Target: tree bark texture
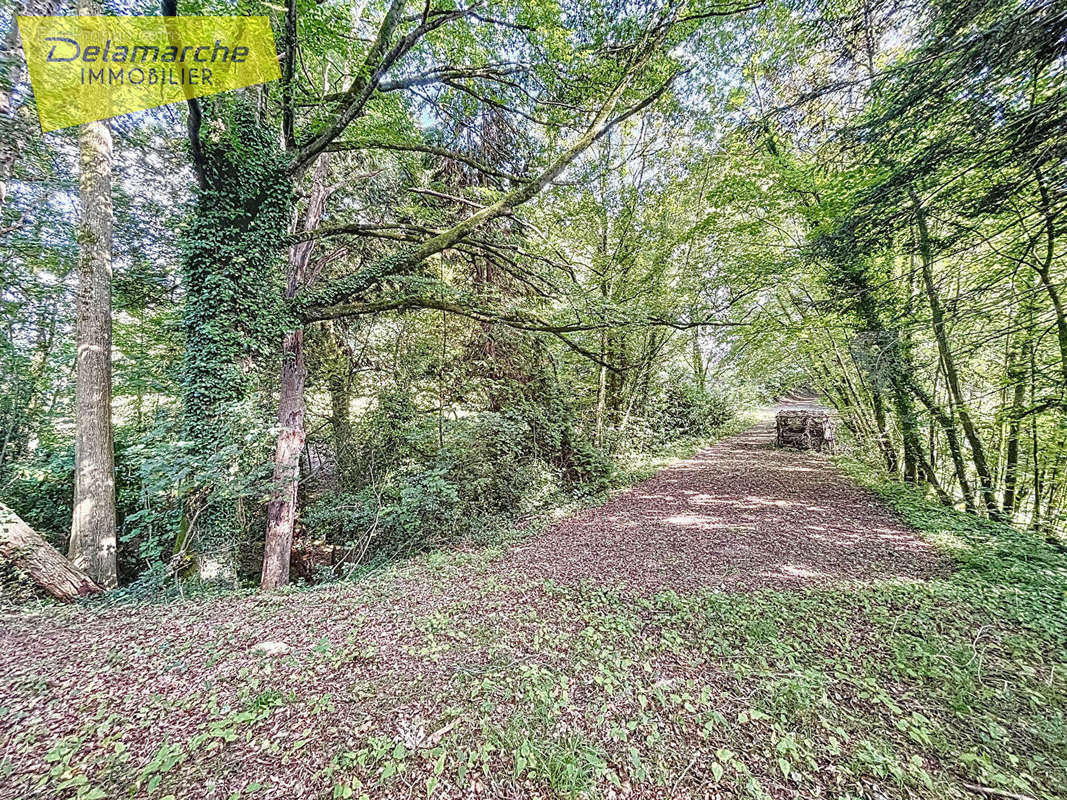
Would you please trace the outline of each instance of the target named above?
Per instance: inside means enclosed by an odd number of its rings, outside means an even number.
[[[304,327],[300,326],[284,334],[279,400],[278,433],[276,443],[273,477],[273,494],[268,506],[264,556],[261,577],[261,590],[279,589],[288,583],[293,536],[296,523],[301,454],[306,438],[304,423],[305,411],[304,391],[307,373],[303,345]],[[321,221],[332,188],[326,185],[329,155],[323,153],[317,161],[307,210],[303,220],[303,230],[313,231]],[[290,248],[286,298],[292,300],[304,285],[314,248],[314,241],[298,243]]]
[[[101,592],[101,586],[49,544],[15,513],[5,505],[0,502],[0,555],[31,578],[54,598],[66,602]]]
[[[306,377],[302,327],[286,332],[283,341],[283,357],[279,404],[279,427],[276,444],[273,479],[274,483],[273,495],[268,506],[264,556],[260,587],[265,590],[280,588],[288,583],[291,550],[296,518],[301,454],[305,440],[304,420],[305,408],[303,393]]]
[[[79,249],[76,336],[77,346],[75,404],[75,479],[71,535],[68,554],[72,562],[106,589],[117,584],[116,541],[116,512],[113,437],[111,414],[111,338],[112,218],[111,179],[112,141],[108,122],[94,121],[81,126],[79,134],[81,220],[79,234]]]

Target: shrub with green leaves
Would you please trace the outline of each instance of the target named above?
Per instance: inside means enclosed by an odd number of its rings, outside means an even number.
[[[711,433],[722,426],[732,418],[733,413],[726,399],[722,396],[690,382],[673,381],[668,384],[658,418],[660,434],[664,440],[669,441],[677,438],[703,436]]]
[[[526,421],[509,414],[488,412],[452,421],[445,427],[443,445],[429,453],[431,429],[397,398],[392,396],[365,420],[370,435],[361,462],[377,464],[379,472],[364,472],[367,484],[357,491],[325,495],[310,507],[303,520],[311,532],[364,557],[403,555],[439,546],[466,537],[477,537],[506,525],[527,510],[553,483],[551,471],[536,456],[533,433]]]

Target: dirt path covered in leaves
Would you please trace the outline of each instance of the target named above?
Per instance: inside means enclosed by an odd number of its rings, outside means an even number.
[[[929,614],[947,614],[940,626],[969,643],[974,622],[930,599],[916,605],[907,595],[909,582],[948,573],[933,551],[821,456],[775,449],[767,425],[716,444],[596,508],[580,513],[509,549],[434,553],[359,581],[291,592],[192,598],[181,602],[0,612],[0,798],[98,800],[114,797],[233,798],[707,798],[844,796],[862,785],[879,797],[919,796],[887,784],[882,766],[857,759],[883,739],[906,757],[916,746],[872,697],[869,673],[930,634]],[[930,685],[917,692],[896,680],[885,689],[899,707],[929,713]],[[945,747],[962,747],[950,737],[974,727],[945,712]],[[257,643],[281,642],[281,653],[264,656]],[[942,778],[926,797],[945,797]],[[869,604],[887,586],[876,617]]]
[[[528,545],[514,549],[509,560],[527,573],[566,583],[588,580],[618,584],[620,588],[653,592],[797,587],[834,582],[926,577],[939,567],[931,546],[908,529],[881,504],[838,472],[825,456],[774,447],[772,426],[765,423],[722,441],[616,497],[606,505],[575,515]]]

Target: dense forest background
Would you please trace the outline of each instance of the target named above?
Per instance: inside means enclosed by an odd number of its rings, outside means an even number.
[[[86,218],[98,209],[84,175],[106,162],[113,215],[109,306],[118,582],[145,587],[180,570],[223,582],[259,578],[276,586],[292,577],[322,578],[385,558],[503,531],[530,513],[612,488],[619,462],[680,440],[701,440],[739,414],[797,388],[812,388],[836,408],[856,450],[945,503],[1055,539],[1067,530],[1067,220],[1067,10],[1052,0],[729,2],[315,2],[292,0],[287,5],[183,2],[177,12],[264,14],[272,18],[282,64],[282,81],[118,119],[102,127],[109,147],[86,151],[86,130],[40,134],[12,20],[3,20],[0,66],[0,500],[65,552],[74,508],[79,269],[86,280]],[[25,0],[23,13],[76,13],[72,4]],[[106,13],[160,13],[151,3],[108,2]]]

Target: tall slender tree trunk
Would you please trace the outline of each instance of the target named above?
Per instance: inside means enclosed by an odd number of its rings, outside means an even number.
[[[892,395],[897,414],[903,446],[902,475],[904,481],[913,484],[918,482],[919,476],[919,460],[916,455],[922,447],[914,411],[908,398],[895,376]]]
[[[1035,530],[1042,534],[1050,541],[1056,541],[1055,534],[1057,523],[1060,519],[1058,498],[1062,495],[1062,481],[1061,476],[1067,463],[1067,427],[1061,422],[1057,427],[1057,437],[1054,443],[1048,448],[1052,463],[1047,470],[1047,479],[1045,483],[1047,487],[1045,511],[1043,515],[1044,522],[1039,526],[1035,526]]]
[[[1033,264],[1041,283],[1053,306],[1060,359],[1060,372],[1064,385],[1067,385],[1067,307],[1056,281],[1052,274],[1058,235],[1063,226],[1056,226],[1057,216],[1046,177],[1039,166],[1034,166],[1034,172],[1041,200],[1041,209],[1044,220],[1045,254],[1041,261]],[[1040,504],[1042,477],[1038,464],[1037,419],[1035,414],[1033,418],[1034,480],[1034,511],[1032,525],[1035,531],[1041,531],[1043,525],[1051,530],[1053,510],[1053,499],[1056,493],[1056,483],[1045,469],[1045,475],[1048,479],[1049,493],[1048,520],[1042,524]],[[1067,397],[1061,396],[1057,428],[1060,433],[1060,449],[1067,434]],[[1036,385],[1033,374],[1036,369],[1034,354],[1035,348],[1031,348],[1031,387]],[[1031,403],[1033,403],[1033,389],[1031,389]],[[1051,474],[1056,475],[1058,467]]]
[[[643,353],[630,385],[627,402],[619,420],[618,428],[620,435],[627,429],[635,407],[646,407],[656,357],[664,342],[660,340],[654,330],[649,332],[645,340]]]
[[[691,332],[691,357],[693,373],[698,387],[703,391],[706,387],[706,380],[708,368],[703,355],[700,340],[700,330],[699,326],[694,326]]]
[[[1022,290],[1024,299],[1019,312],[1019,331],[1015,336],[1009,351],[1006,374],[1008,386],[1012,398],[1007,415],[1007,430],[1006,434],[1002,508],[1006,520],[1013,521],[1019,501],[1018,490],[1018,475],[1020,458],[1022,426],[1026,401],[1029,354],[1032,348],[1031,333],[1033,329],[1034,289],[1023,281]]]
[[[869,421],[864,412],[864,404],[852,380],[846,365],[842,358],[838,347],[832,336],[828,334],[828,339],[834,355],[834,360],[840,372],[841,378],[840,394],[852,408],[857,427],[863,437],[880,441],[880,435],[871,428]],[[832,375],[832,368],[830,364],[826,364],[825,369],[828,376]]]
[[[1013,378],[1014,383],[1012,404],[1010,408],[1006,442],[1002,508],[1005,518],[1011,522],[1015,513],[1017,501],[1017,487],[1022,413],[1024,408],[1026,388],[1025,384],[1021,379]]]
[[[855,394],[853,386],[847,374],[842,372],[838,378],[823,353],[818,361],[812,362],[812,370],[823,386],[823,390],[842,414],[844,423],[857,438],[873,443],[878,440],[877,434],[870,425],[859,399]]]
[[[932,251],[925,213],[916,195],[912,192],[919,235],[920,260],[924,284],[931,311],[931,318],[935,338],[944,368],[947,386],[956,406],[956,410],[965,435],[971,448],[972,458],[978,475],[981,497],[991,519],[998,519],[1000,515],[991,474],[983,445],[968,411],[948,339],[943,312],[933,278],[932,263]]]
[[[300,456],[306,437],[304,426],[305,404],[303,396],[306,378],[306,370],[303,346],[303,327],[288,331],[284,336],[279,403],[279,431],[277,436],[273,477],[274,490],[267,512],[267,526],[260,589],[268,590],[278,588],[288,583],[292,542],[295,527],[300,473]]]
[[[278,422],[279,428],[276,442],[273,477],[273,494],[268,505],[264,555],[261,577],[261,590],[271,590],[288,584],[292,544],[297,514],[300,471],[300,457],[306,438],[304,392],[307,374],[303,345],[304,329],[299,325],[285,333],[283,340]],[[313,231],[321,221],[331,189],[326,183],[330,155],[324,153],[317,160],[308,205],[303,222],[303,231]],[[286,298],[291,300],[304,285],[315,242],[303,242],[290,247]]]
[[[94,121],[81,126],[79,133],[81,223],[79,230],[79,249],[76,336],[75,439],[75,468],[73,510],[69,555],[71,561],[105,589],[117,585],[116,512],[113,435],[111,413],[111,338],[112,218],[111,182],[112,138],[107,121]],[[92,0],[82,0],[79,9],[84,15],[97,10]]]
[[[329,377],[328,386],[331,402],[331,425],[337,468],[338,487],[342,491],[350,490],[356,485],[357,465],[354,456],[354,436],[351,418],[351,384],[345,375],[334,374]]]
[[[966,474],[966,468],[957,429],[949,416],[943,409],[918,382],[909,378],[908,385],[911,391],[927,409],[933,419],[940,425],[946,436],[957,479],[962,492],[966,509],[972,513],[976,512],[974,493]]]
[[[944,505],[952,505],[952,499],[940,484],[933,466],[927,458],[923,448],[918,421],[913,406],[907,393],[904,379],[899,374],[894,377],[894,402],[896,406],[904,445],[904,481],[917,484],[921,478],[931,487]]]
[[[1042,474],[1040,457],[1037,414],[1031,414],[1031,452],[1033,496],[1031,527],[1035,532],[1039,530],[1041,514],[1040,500],[1042,492]],[[1037,383],[1036,348],[1031,348],[1029,355],[1030,393],[1030,403],[1032,407],[1035,403],[1035,391]]]
[[[889,432],[884,396],[878,387],[872,387],[871,392],[872,405],[880,448],[886,463],[887,471],[891,474],[896,475],[899,468],[897,452]]]
[[[601,361],[598,372],[594,432],[594,439],[598,447],[603,446],[606,410],[607,388],[607,369],[606,365],[607,355],[607,331],[602,329],[599,338],[599,354]]]
[[[604,444],[608,395],[608,370],[606,365],[609,361],[609,347],[607,324],[600,330],[599,349],[600,364],[598,372],[596,410],[595,408],[594,441],[599,448]],[[601,320],[605,323],[606,306],[611,293],[609,279],[607,274],[608,264],[608,252],[609,222],[606,203],[601,203],[600,232],[597,249],[596,262],[600,270],[600,295],[604,304],[601,314]],[[606,170],[601,177],[600,187],[602,196],[606,199]]]
[[[1039,277],[1042,285],[1053,306],[1056,324],[1057,340],[1060,356],[1060,371],[1065,385],[1067,385],[1067,308],[1050,270],[1054,262],[1056,241],[1060,228],[1055,225],[1056,217],[1045,176],[1040,168],[1034,168],[1035,175],[1041,199],[1046,244],[1044,258],[1033,266]]]
[[[888,424],[887,399],[877,380],[872,380],[870,390],[872,405],[881,448],[889,474],[897,475],[899,462],[896,449],[891,437]],[[879,315],[868,279],[865,273],[858,271],[851,274],[851,280],[858,291],[856,310],[862,323],[862,330],[867,333],[881,335],[886,332]],[[901,430],[904,447],[904,461],[902,475],[906,481],[914,472],[906,430],[902,423]],[[863,372],[854,352],[852,358],[862,382]],[[891,365],[890,370],[890,384],[897,365]]]

